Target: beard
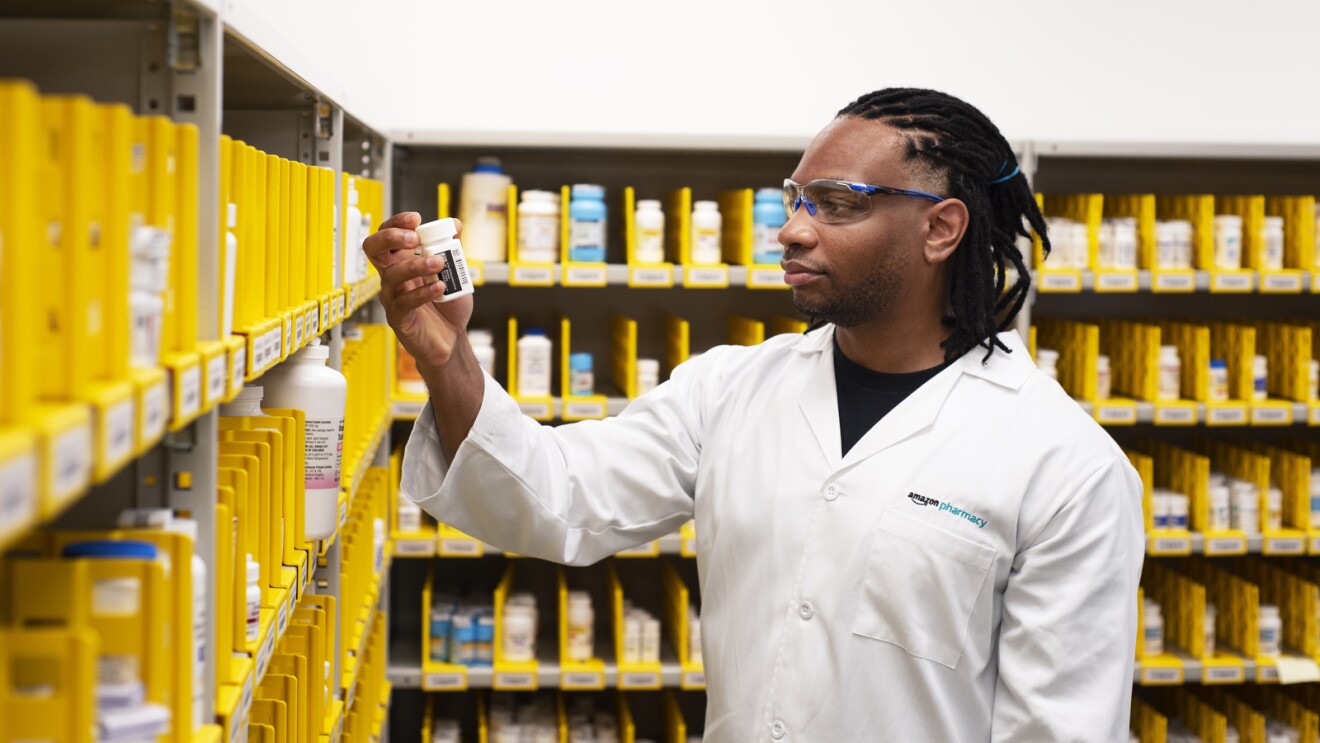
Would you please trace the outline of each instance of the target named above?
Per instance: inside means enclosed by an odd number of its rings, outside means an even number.
[[[871,272],[849,283],[841,283],[833,272],[826,277],[831,287],[825,290],[815,290],[810,293],[794,288],[792,294],[795,308],[810,319],[813,325],[824,323],[832,323],[839,327],[849,328],[858,326],[884,316],[887,310],[899,293],[900,285],[899,273],[893,265],[876,265]]]

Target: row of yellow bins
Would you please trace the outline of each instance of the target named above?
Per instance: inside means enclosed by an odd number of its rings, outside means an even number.
[[[687,743],[691,740],[700,740],[704,721],[704,694],[667,690],[661,692],[597,692],[477,693],[475,699],[459,696],[433,696],[424,709],[420,743],[456,743],[468,741],[496,743],[521,740],[600,741],[610,740],[625,743],[647,740],[666,743]]]

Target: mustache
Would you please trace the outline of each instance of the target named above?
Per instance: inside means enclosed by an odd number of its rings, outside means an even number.
[[[820,272],[820,267],[816,265],[811,261],[803,260],[808,251],[802,249],[786,248],[783,253],[780,264],[797,263],[811,271]]]

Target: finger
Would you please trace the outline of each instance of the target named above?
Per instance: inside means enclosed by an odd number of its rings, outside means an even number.
[[[396,285],[396,294],[403,291],[398,285],[420,277],[435,277],[444,265],[444,260],[442,256],[408,256],[403,259],[385,267],[380,270],[382,285]]]
[[[407,230],[415,230],[421,223],[421,215],[416,212],[401,212],[384,221],[377,230],[383,230],[391,228],[397,228]]]
[[[414,311],[426,304],[438,300],[443,296],[445,285],[441,282],[433,282],[397,295],[392,303],[392,311],[398,315],[405,315]]]
[[[400,228],[387,228],[370,235],[363,243],[363,249],[370,261],[380,270],[390,265],[407,259],[413,256],[413,252],[420,243],[416,231]]]

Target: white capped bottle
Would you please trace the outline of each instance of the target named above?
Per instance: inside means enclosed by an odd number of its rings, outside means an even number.
[[[1181,363],[1178,348],[1173,345],[1165,345],[1160,347],[1160,353],[1158,363],[1158,374],[1157,397],[1160,401],[1175,401],[1179,399],[1181,392]]]
[[[482,329],[472,329],[467,332],[468,339],[480,367],[489,375],[494,376],[495,372],[496,353],[493,344],[493,337],[490,331]]]
[[[634,262],[639,264],[660,263],[664,261],[664,240],[665,218],[659,200],[642,200],[637,202],[635,217],[637,243],[634,256]]]
[[[470,295],[475,291],[467,265],[462,244],[457,237],[457,226],[452,218],[447,218],[430,222],[419,226],[416,231],[420,244],[414,251],[414,255],[439,256],[442,262],[436,275],[436,280],[444,286],[443,293],[436,301],[447,302]]]
[[[344,217],[343,272],[343,280],[345,284],[355,283],[365,277],[359,274],[359,265],[356,253],[361,252],[361,246],[363,238],[361,231],[362,214],[358,206],[358,194],[354,179],[349,178],[348,182],[346,199],[347,207]]]
[[[309,345],[289,358],[284,364],[266,375],[263,381],[265,387],[264,408],[296,408],[305,412],[305,535],[310,540],[326,539],[335,533],[339,518],[338,500],[341,476],[344,419],[346,407],[347,384],[343,375],[327,366],[330,351],[315,337]]]
[[[530,190],[523,193],[518,211],[518,224],[517,237],[519,261],[534,263],[557,263],[560,250],[561,209],[559,195],[546,191]]]
[[[715,201],[697,201],[694,205],[691,223],[691,264],[696,265],[712,265],[721,263],[721,242],[722,218]]]
[[[1223,214],[1214,216],[1215,268],[1222,270],[1239,270],[1242,266],[1242,219],[1239,215]]]
[[[524,336],[518,340],[517,347],[518,354],[517,363],[517,394],[522,397],[545,397],[550,395],[552,343],[546,335],[545,330],[540,328],[529,328]]]
[[[1285,246],[1284,218],[1277,216],[1268,216],[1263,219],[1262,232],[1262,269],[1276,271],[1283,269]]]
[[[461,182],[459,215],[464,227],[463,239],[468,248],[469,255],[475,260],[489,262],[502,262],[506,260],[507,247],[508,191],[513,179],[502,171],[500,159],[493,157],[483,157],[478,159],[473,171],[464,175]]]

